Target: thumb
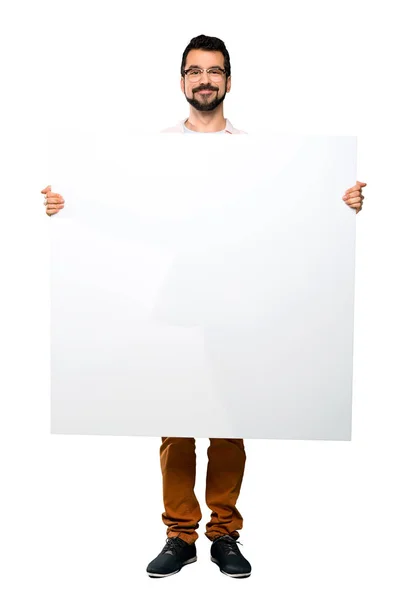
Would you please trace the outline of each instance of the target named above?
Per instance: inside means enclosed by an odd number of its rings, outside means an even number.
[[[45,187],[41,192],[42,194],[46,194],[47,192],[51,192],[51,185],[49,185]]]
[[[359,182],[361,181],[356,181],[356,183],[360,185],[362,187],[366,186],[367,184],[368,183]]]

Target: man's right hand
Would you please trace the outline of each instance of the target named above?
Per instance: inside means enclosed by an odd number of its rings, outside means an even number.
[[[64,201],[63,197],[59,194],[55,193],[51,191],[51,186],[49,185],[40,192],[45,195],[45,199],[44,204],[46,207],[46,212],[48,216],[58,213],[64,206]]]

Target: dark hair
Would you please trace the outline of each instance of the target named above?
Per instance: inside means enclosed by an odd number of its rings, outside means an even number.
[[[183,53],[181,67],[181,74],[183,78],[184,72],[187,56],[191,49],[199,49],[213,51],[218,51],[222,52],[224,59],[224,68],[226,72],[226,76],[229,77],[231,73],[230,57],[227,49],[224,42],[220,39],[216,37],[212,37],[204,35],[200,35],[192,39],[186,48]]]

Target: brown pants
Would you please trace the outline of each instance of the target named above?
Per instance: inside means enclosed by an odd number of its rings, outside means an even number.
[[[185,438],[163,437],[160,452],[160,458],[163,482],[163,496],[165,511],[162,515],[163,522],[167,527],[167,537],[179,536],[188,543],[194,543],[199,536],[196,531],[202,516],[199,504],[194,492],[196,469],[195,438]],[[208,448],[208,464],[206,482],[206,503],[211,511],[211,519],[206,525],[206,537],[211,540],[223,535],[229,534],[236,539],[240,536],[237,530],[242,528],[243,518],[235,506],[239,495],[244,472],[246,457],[243,439],[230,439],[210,438],[210,444]]]

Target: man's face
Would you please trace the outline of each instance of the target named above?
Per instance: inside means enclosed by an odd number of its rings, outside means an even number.
[[[201,76],[200,80],[194,83],[190,81],[188,77],[181,78],[181,88],[187,100],[193,107],[199,111],[211,111],[224,101],[226,93],[230,91],[231,85],[231,79],[224,75],[222,81],[217,83],[211,80],[206,71],[204,71]],[[222,52],[218,51],[190,50],[187,56],[185,70],[194,67],[205,69],[213,67],[219,67],[224,70],[224,58]]]

